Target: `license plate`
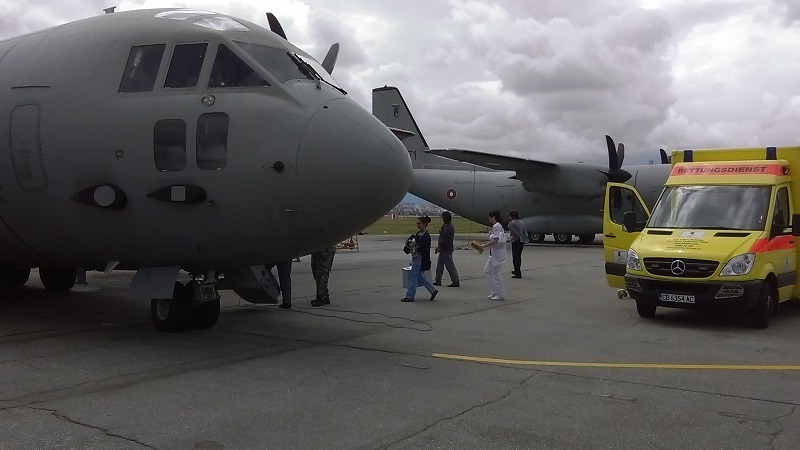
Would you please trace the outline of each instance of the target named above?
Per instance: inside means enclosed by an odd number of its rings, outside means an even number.
[[[660,293],[659,296],[659,300],[668,302],[687,303],[695,303],[695,295],[672,294],[666,293]]]

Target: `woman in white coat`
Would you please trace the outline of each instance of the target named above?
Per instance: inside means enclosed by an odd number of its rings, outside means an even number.
[[[502,265],[507,260],[506,239],[501,220],[501,215],[499,211],[491,211],[489,214],[489,221],[492,226],[488,240],[481,244],[481,248],[485,249],[489,248],[489,255],[484,270],[485,275],[490,291],[489,298],[492,300],[504,300],[506,292],[502,276]]]

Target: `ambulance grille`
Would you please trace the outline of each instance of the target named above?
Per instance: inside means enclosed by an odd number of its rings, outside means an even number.
[[[688,259],[664,258],[644,258],[644,264],[645,268],[650,274],[663,276],[687,278],[704,278],[712,276],[717,270],[719,262],[710,260]]]

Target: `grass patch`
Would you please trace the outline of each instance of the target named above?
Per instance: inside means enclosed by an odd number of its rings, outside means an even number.
[[[413,234],[416,230],[416,223],[417,217],[400,217],[393,219],[389,216],[384,216],[376,222],[368,227],[364,231],[365,234],[407,235]],[[455,228],[456,233],[460,234],[473,233],[481,233],[488,232],[488,227],[484,225],[474,222],[462,217],[453,217],[452,223]],[[432,221],[428,226],[428,231],[433,234],[438,233],[441,226],[442,222],[440,217],[431,217]]]

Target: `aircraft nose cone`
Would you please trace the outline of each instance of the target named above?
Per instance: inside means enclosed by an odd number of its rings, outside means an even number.
[[[374,116],[349,99],[337,99],[320,108],[311,118],[300,143],[297,162],[298,187],[300,202],[308,217],[310,231],[321,231],[344,238],[361,231],[385,214],[401,200],[408,190],[411,180],[411,168],[410,159],[404,145]]]

